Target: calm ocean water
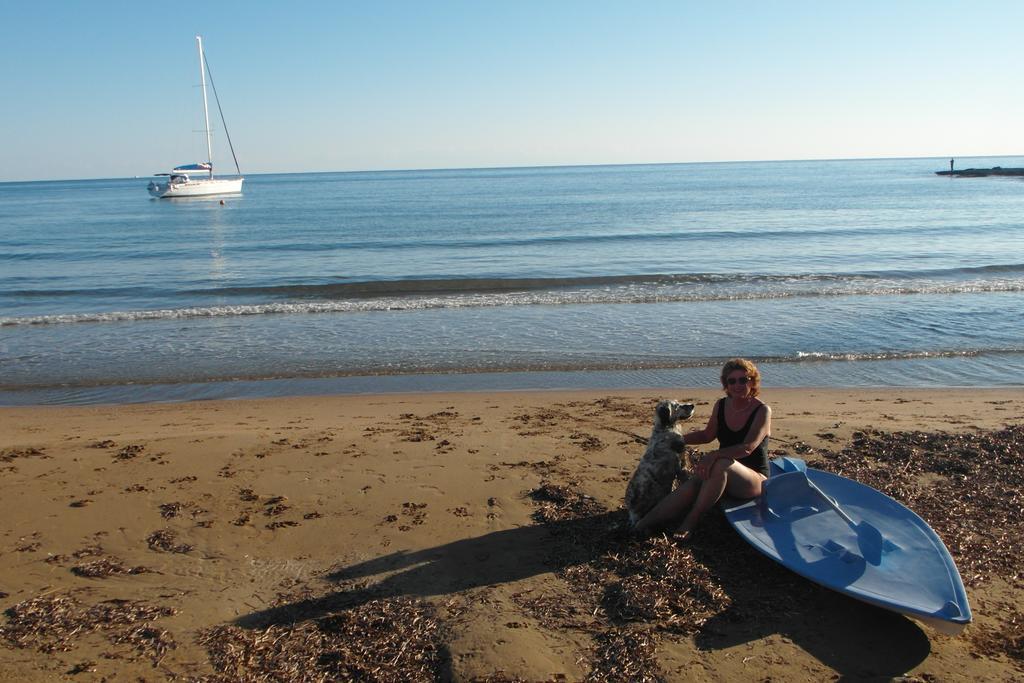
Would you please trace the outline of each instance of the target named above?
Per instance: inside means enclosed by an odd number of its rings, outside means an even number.
[[[1018,178],[941,179],[945,158],[271,175],[248,176],[244,195],[225,200],[151,200],[141,179],[0,184],[0,404],[129,401],[363,391],[458,389],[713,386],[720,361],[739,354],[763,362],[767,384],[795,386],[1016,386],[1024,375],[1024,182]],[[1024,158],[957,159],[958,167],[1024,166]]]

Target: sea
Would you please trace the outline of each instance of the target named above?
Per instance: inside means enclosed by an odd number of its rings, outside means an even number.
[[[1011,387],[1024,386],[1024,177],[949,178],[935,175],[950,159],[909,159],[711,163],[248,175],[242,195],[211,199],[151,200],[144,178],[0,183],[0,405],[85,404],[386,392],[657,388],[669,396],[674,388],[715,386],[723,360],[744,356],[760,364],[765,387]],[[956,159],[957,168],[1024,167],[1024,157]]]

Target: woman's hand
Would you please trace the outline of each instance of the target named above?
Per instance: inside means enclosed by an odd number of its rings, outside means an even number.
[[[703,480],[707,479],[710,473],[713,464],[717,458],[714,452],[705,455],[698,461],[696,463],[694,469],[696,476]]]

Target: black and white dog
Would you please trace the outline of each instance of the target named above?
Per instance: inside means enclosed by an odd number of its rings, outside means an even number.
[[[654,426],[645,451],[627,487],[625,501],[632,527],[672,490],[675,480],[684,478],[680,455],[685,448],[680,427],[682,422],[693,414],[695,405],[666,400],[659,402],[655,410]]]

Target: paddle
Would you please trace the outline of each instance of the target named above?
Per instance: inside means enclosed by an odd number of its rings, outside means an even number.
[[[816,492],[857,534],[858,542],[861,552],[866,561],[875,566],[880,565],[883,546],[883,539],[880,530],[866,521],[856,522],[839,506],[837,502],[823,492],[808,477],[807,482],[810,488]]]

